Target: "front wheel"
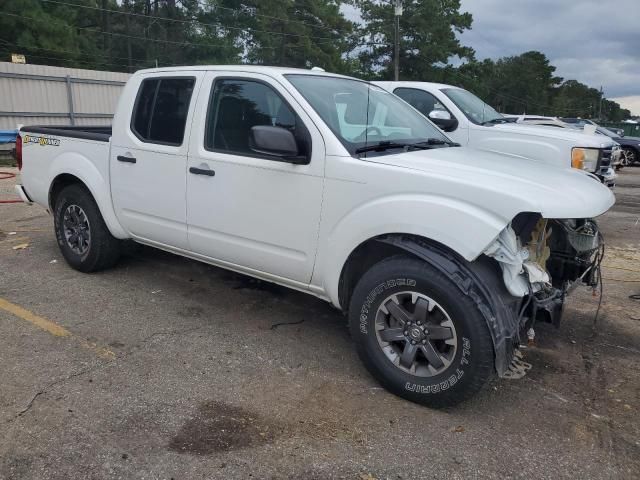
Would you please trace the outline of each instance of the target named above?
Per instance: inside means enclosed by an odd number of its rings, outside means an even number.
[[[349,306],[350,328],[360,357],[371,374],[388,390],[410,401],[434,407],[450,406],[469,398],[481,389],[494,372],[494,354],[492,341],[486,323],[475,302],[463,294],[451,279],[421,260],[404,256],[394,256],[380,262],[367,271],[356,287]]]
[[[68,264],[75,269],[86,273],[102,270],[113,266],[120,257],[121,241],[112,236],[104,222],[98,207],[90,192],[84,187],[80,185],[71,185],[64,188],[57,197],[55,201],[54,220],[56,237],[60,250]]]

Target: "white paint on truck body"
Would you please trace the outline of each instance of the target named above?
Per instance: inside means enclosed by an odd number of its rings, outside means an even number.
[[[349,256],[360,244],[379,235],[403,233],[421,236],[443,244],[471,262],[489,246],[519,212],[538,212],[546,218],[593,218],[605,212],[614,203],[612,192],[588,174],[567,168],[542,168],[539,161],[467,148],[441,148],[411,151],[399,150],[363,159],[350,153],[329,126],[287,78],[288,74],[347,78],[316,71],[250,66],[204,66],[145,70],[135,73],[126,85],[116,113],[110,143],[61,137],[59,146],[25,144],[22,177],[27,194],[39,205],[48,206],[49,189],[58,174],[73,174],[90,189],[113,236],[127,238],[313,294],[340,306],[338,292],[340,274]],[[313,145],[309,164],[302,165],[204,149],[205,126],[213,84],[224,77],[257,80],[281,96],[308,130]],[[195,78],[182,146],[144,144],[131,131],[131,114],[143,78],[187,76]],[[190,168],[214,169],[215,176],[190,175]],[[118,156],[135,156],[137,163],[118,162]]]

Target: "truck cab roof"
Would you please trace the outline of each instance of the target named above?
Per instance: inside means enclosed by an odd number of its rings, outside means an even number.
[[[134,75],[143,75],[159,73],[182,73],[198,71],[216,71],[235,72],[258,73],[272,76],[276,75],[297,74],[351,78],[343,75],[328,72],[318,69],[309,69],[256,65],[199,65],[195,66],[161,67],[157,68],[137,70]]]

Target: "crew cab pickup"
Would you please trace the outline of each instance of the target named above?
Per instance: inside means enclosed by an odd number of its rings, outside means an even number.
[[[612,193],[591,175],[576,169],[543,168],[540,162],[457,146],[430,121],[398,97],[371,83],[323,72],[250,66],[199,66],[137,71],[125,85],[111,128],[22,126],[18,146],[23,184],[16,188],[24,200],[45,206],[52,213],[57,242],[67,263],[83,273],[115,266],[124,240],[128,239],[315,295],[347,313],[354,342],[366,367],[387,389],[409,400],[432,406],[450,405],[472,396],[494,374],[519,377],[527,366],[519,359],[518,344],[535,319],[558,322],[568,288],[581,283],[596,285],[602,242],[594,218],[608,210],[614,202]]]
[[[596,175],[608,186],[614,186],[616,176],[612,163],[612,155],[616,143],[611,140],[577,131],[562,129],[551,129],[540,126],[516,123],[516,118],[505,117],[472,93],[461,88],[449,85],[425,82],[406,82],[373,82],[385,89],[398,95],[438,125],[450,138],[464,146],[530,158],[551,166],[582,169]]]

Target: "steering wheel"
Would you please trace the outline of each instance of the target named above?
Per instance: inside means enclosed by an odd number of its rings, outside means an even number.
[[[356,142],[366,141],[364,140],[369,136],[376,136],[381,137],[382,133],[378,127],[372,126],[368,126],[357,138],[353,140]]]

